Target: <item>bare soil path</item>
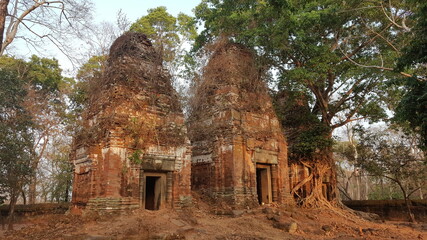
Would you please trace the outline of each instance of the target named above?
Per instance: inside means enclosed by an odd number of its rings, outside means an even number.
[[[157,211],[139,210],[120,215],[114,214],[107,215],[89,214],[84,216],[62,215],[45,215],[28,218],[22,223],[16,226],[20,228],[13,231],[0,231],[0,239],[20,240],[25,239],[37,240],[54,239],[77,240],[150,239],[181,239],[250,240],[285,239],[310,240],[333,239],[337,240],[370,239],[427,240],[427,223],[419,223],[370,221],[361,218],[351,213],[342,210],[320,209],[281,208],[273,206],[261,206],[257,209],[227,212],[231,215],[220,215],[213,213],[218,211],[204,203],[200,203],[193,207],[179,211],[166,209]]]

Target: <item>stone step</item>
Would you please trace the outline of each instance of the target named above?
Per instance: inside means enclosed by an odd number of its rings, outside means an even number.
[[[135,209],[139,208],[139,204],[138,200],[130,198],[94,198],[89,200],[87,205],[87,209],[91,210],[102,211],[119,211],[124,210]]]

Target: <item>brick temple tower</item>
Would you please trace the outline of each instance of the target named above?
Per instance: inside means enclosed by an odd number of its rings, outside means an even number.
[[[244,207],[252,207],[273,202],[286,203],[291,200],[289,192],[289,183],[286,140],[272,105],[265,82],[262,81],[252,53],[241,45],[229,43],[224,43],[217,46],[204,70],[203,75],[197,85],[191,104],[190,115],[188,123],[189,135],[192,145],[192,188],[207,193],[214,198],[228,203],[235,208]]]
[[[75,167],[72,199],[73,209],[117,210],[133,208],[144,208],[154,210],[161,208],[179,207],[191,201],[190,175],[191,171],[191,151],[183,116],[176,93],[171,85],[169,74],[163,69],[161,58],[145,35],[136,33],[126,33],[115,41],[111,48],[106,68],[102,76],[91,85],[89,104],[83,115],[83,126],[75,140],[71,158]]]

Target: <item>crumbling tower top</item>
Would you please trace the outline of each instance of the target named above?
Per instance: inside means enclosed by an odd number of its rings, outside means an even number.
[[[261,113],[268,113],[274,115],[270,97],[265,82],[261,79],[262,73],[256,62],[254,54],[248,49],[242,45],[228,42],[225,43],[221,42],[212,47],[213,52],[206,67],[204,68],[202,77],[197,84],[195,92],[190,104],[190,118],[197,118],[199,114],[206,114],[206,111],[217,111],[214,109],[231,108],[238,111],[247,111]],[[224,101],[218,101],[221,97]]]
[[[170,76],[167,71],[163,68],[161,55],[157,53],[151,43],[145,35],[140,33],[135,33],[129,32],[121,36],[112,44],[105,73],[102,79],[102,84],[108,87],[112,85],[120,85],[135,88],[139,91],[143,90],[152,92],[169,94],[175,92],[170,82]]]
[[[156,108],[160,111],[173,112],[181,114],[181,109],[176,91],[172,87],[170,74],[163,68],[161,56],[155,50],[148,38],[144,34],[128,32],[118,38],[112,45],[106,66],[101,78],[97,79],[95,83],[96,87],[91,88],[89,104],[90,109],[87,113],[87,117],[89,118],[103,110],[107,106],[117,106],[125,102],[143,107],[147,107]],[[140,99],[136,102],[134,98]],[[159,97],[164,99],[158,100]],[[139,100],[146,99],[143,101]]]
[[[122,58],[127,57],[134,59],[149,61],[150,62],[161,65],[162,61],[161,56],[157,54],[155,50],[152,46],[152,44],[149,40],[146,35],[141,33],[129,32],[124,34],[115,40],[110,49],[110,56],[111,62],[122,59]]]

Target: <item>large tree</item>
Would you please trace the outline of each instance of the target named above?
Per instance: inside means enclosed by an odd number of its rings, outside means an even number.
[[[147,15],[143,16],[131,25],[130,31],[138,32],[146,34],[150,39],[157,50],[162,56],[165,62],[172,62],[181,49],[184,42],[195,39],[196,34],[195,23],[193,18],[183,13],[179,13],[177,17],[175,17],[169,13],[167,11],[166,7],[160,7],[149,9]]]
[[[173,86],[179,91],[184,91],[181,83],[176,80],[179,78],[184,79],[187,77],[182,66],[184,65],[189,48],[194,42],[195,38],[197,35],[196,26],[196,22],[194,18],[183,13],[179,13],[176,17],[167,12],[166,7],[159,7],[148,10],[148,14],[140,18],[130,26],[130,31],[144,33],[152,41],[153,45],[162,57],[165,66],[171,74]]]
[[[23,186],[27,184],[33,172],[31,165],[31,161],[34,154],[33,149],[33,138],[31,130],[33,126],[30,115],[23,106],[23,104],[26,94],[25,83],[15,72],[3,69],[0,69],[0,81],[2,88],[0,88],[0,195],[9,199],[9,228],[12,228],[14,209],[17,200]]]
[[[53,137],[60,135],[64,137],[64,120],[66,120],[66,104],[62,90],[67,86],[69,79],[62,77],[62,71],[59,67],[58,61],[54,59],[42,58],[33,55],[29,61],[22,60],[4,56],[0,58],[0,67],[14,73],[17,77],[26,93],[20,106],[23,108],[32,121],[32,126],[29,130],[33,137],[32,146],[31,165],[32,173],[28,191],[29,203],[35,203],[37,194],[37,181],[42,169],[38,169],[42,160],[47,160],[47,151],[51,146]]]
[[[308,178],[313,186],[311,194],[302,201],[304,205],[309,206],[325,204],[329,205],[322,193],[323,178],[328,174],[332,184],[328,198],[329,202],[336,202],[336,174],[331,145],[333,131],[350,122],[361,119],[375,121],[385,116],[386,103],[392,103],[388,97],[395,93],[383,86],[384,80],[393,75],[393,62],[405,40],[402,32],[407,31],[411,23],[406,17],[411,14],[410,8],[399,1],[390,1],[386,4],[382,1],[334,1],[330,0],[314,1],[269,1],[255,0],[225,1],[205,0],[196,9],[196,15],[205,25],[205,29],[199,37],[197,48],[208,42],[213,41],[222,35],[253,48],[259,57],[260,63],[268,69],[273,69],[278,81],[279,96],[286,95],[288,110],[294,109],[291,117],[304,121],[297,122],[285,117],[284,124],[291,124],[291,128],[298,131],[291,154],[298,161],[311,169],[311,173]],[[296,186],[301,187],[306,180]],[[402,72],[401,75],[410,75]]]
[[[415,222],[414,216],[411,210],[411,205],[410,196],[419,190],[427,182],[427,170],[426,159],[423,153],[418,149],[414,140],[413,135],[406,135],[399,132],[388,129],[379,131],[361,131],[359,138],[360,142],[357,147],[359,154],[356,164],[368,171],[371,175],[389,180],[398,185],[405,201],[409,217],[411,221]]]
[[[33,146],[35,154],[32,159],[32,168],[38,171],[32,176],[29,188],[29,203],[35,203],[37,195],[38,176],[41,170],[39,167],[42,160],[47,158],[48,149],[51,145],[54,138],[59,135],[64,137],[63,122],[66,117],[65,115],[66,105],[64,97],[61,91],[63,87],[67,85],[68,79],[62,76],[62,72],[56,59],[40,58],[33,55],[27,63],[27,71],[23,73],[23,77],[27,82],[27,86],[28,92],[24,106],[31,116],[35,125],[33,133],[35,138]]]
[[[104,55],[99,56],[93,56],[85,63],[80,67],[78,71],[76,77],[76,81],[72,85],[72,90],[69,95],[71,102],[71,112],[76,124],[79,119],[83,111],[87,106],[89,98],[94,92],[98,91],[99,87],[98,83],[101,78],[106,66],[108,56]],[[73,127],[77,129],[77,125]]]
[[[420,139],[420,147],[426,151],[427,149],[427,69],[427,2],[422,0],[412,0],[417,7],[415,12],[412,17],[416,24],[407,34],[410,36],[410,42],[403,50],[403,54],[399,59],[397,66],[397,70],[401,71],[406,69],[412,72],[419,77],[412,77],[399,80],[404,83],[403,84],[405,92],[396,110],[395,121],[400,123],[404,126],[407,125],[412,132],[419,135]]]

